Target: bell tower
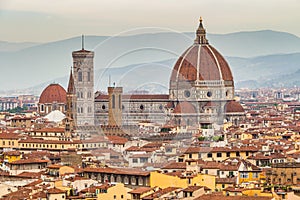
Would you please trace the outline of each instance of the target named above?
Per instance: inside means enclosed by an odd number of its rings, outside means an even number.
[[[109,105],[109,110],[108,114],[109,116],[109,123],[108,121],[109,126],[116,126],[121,127],[122,125],[122,94],[123,88],[121,87],[108,87]]]
[[[76,111],[77,105],[76,107],[77,103],[76,92],[74,82],[73,73],[71,69],[69,80],[67,91],[67,99],[66,116],[69,118],[73,120],[73,124],[76,125],[77,117],[77,109]]]
[[[77,112],[77,126],[81,126],[85,125],[92,126],[94,125],[94,62],[94,51],[89,51],[84,49],[84,38],[82,35],[82,50],[72,52],[73,62],[73,70],[75,90],[76,90],[77,102],[76,108]]]

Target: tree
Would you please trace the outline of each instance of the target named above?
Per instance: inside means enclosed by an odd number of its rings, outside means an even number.
[[[25,106],[23,107],[19,107],[18,105],[18,107],[11,109],[6,110],[7,112],[12,113],[21,113],[29,109]]]

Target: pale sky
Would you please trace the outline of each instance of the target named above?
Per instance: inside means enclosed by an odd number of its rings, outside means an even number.
[[[300,18],[300,0],[79,0],[0,0],[0,41],[21,42],[27,41],[34,42],[44,42],[60,40],[76,36],[83,34],[88,35],[117,35],[135,28],[154,27],[159,30],[171,30],[183,32],[193,32],[197,27],[199,17],[202,15],[206,29],[210,33],[219,33],[223,34],[233,32],[243,31],[266,30],[265,29],[288,32],[300,36],[300,28],[299,24]]]

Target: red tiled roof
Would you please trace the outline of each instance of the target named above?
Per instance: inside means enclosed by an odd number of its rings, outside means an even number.
[[[1,133],[0,135],[0,139],[17,139],[21,138],[21,135],[12,133]]]
[[[152,190],[152,188],[148,187],[139,187],[135,189],[134,189],[128,193],[135,194],[142,194],[148,192]]]
[[[272,197],[253,196],[225,196],[221,193],[214,193],[212,194],[206,194],[201,196],[197,198],[194,199],[197,200],[271,200],[274,198]]]
[[[65,129],[63,128],[53,127],[55,128],[45,128],[33,130],[32,132],[59,132],[60,133],[65,132]]]
[[[186,188],[182,190],[185,192],[193,192],[198,190],[202,188],[201,186],[189,186]]]
[[[128,139],[123,137],[115,136],[109,136],[107,137],[109,141],[110,140],[113,144],[124,144],[129,141],[128,140]]]
[[[9,163],[11,164],[18,165],[24,164],[39,163],[47,163],[51,161],[47,160],[35,159],[27,159],[25,160],[21,159],[23,160],[19,160],[15,161]]]
[[[15,176],[18,176],[16,177],[29,178],[40,178],[41,177],[41,173],[39,172],[23,172],[21,173]]]
[[[164,169],[186,169],[186,163],[184,162],[173,162],[169,163],[163,167],[161,168]]]
[[[110,174],[108,173],[115,174],[128,174],[144,176],[148,176],[150,173],[151,172],[144,171],[140,171],[136,169],[132,169],[116,168],[105,167],[103,168],[84,168],[83,171],[86,172],[104,173]]]
[[[31,143],[46,144],[81,144],[82,142],[78,140],[71,141],[57,140],[48,140],[38,139],[32,138],[28,138],[26,139],[20,140],[19,143]]]
[[[52,189],[48,189],[47,192],[49,194],[58,194],[65,193],[65,191],[63,190],[61,190],[57,188],[50,188]]]
[[[163,195],[164,195],[177,190],[181,188],[175,187],[167,187],[169,188],[165,188],[157,191],[153,193],[142,198],[144,200],[149,200],[156,199],[162,196]]]
[[[7,151],[9,152],[4,152],[3,155],[6,156],[19,156],[22,154],[18,151]]]
[[[167,100],[169,99],[169,95],[165,94],[123,94],[122,97],[122,99],[127,101],[132,100],[153,100],[151,99],[160,100]],[[108,100],[109,98],[110,97],[106,94],[101,94],[97,96],[96,99],[101,100]]]

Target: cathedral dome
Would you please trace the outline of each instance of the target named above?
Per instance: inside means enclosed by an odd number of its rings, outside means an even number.
[[[209,44],[206,38],[206,32],[202,24],[202,19],[200,19],[200,24],[197,30],[196,34],[196,38],[194,44],[185,51],[179,58],[176,63],[174,67],[171,75],[170,82],[187,81],[231,81],[233,84],[233,77],[230,68],[228,64],[222,55],[213,47]]]
[[[179,114],[194,114],[196,113],[196,109],[195,108],[190,102],[184,101],[185,102],[181,102],[177,104],[173,112]]]
[[[66,103],[66,91],[63,87],[58,84],[51,84],[45,88],[42,93],[40,97],[39,102],[41,104],[50,103],[52,104],[53,102],[60,103]]]
[[[243,113],[245,112],[243,107],[242,107],[240,103],[233,100],[232,100],[228,102],[227,102],[225,106],[225,112],[228,113],[232,113],[243,112]]]

